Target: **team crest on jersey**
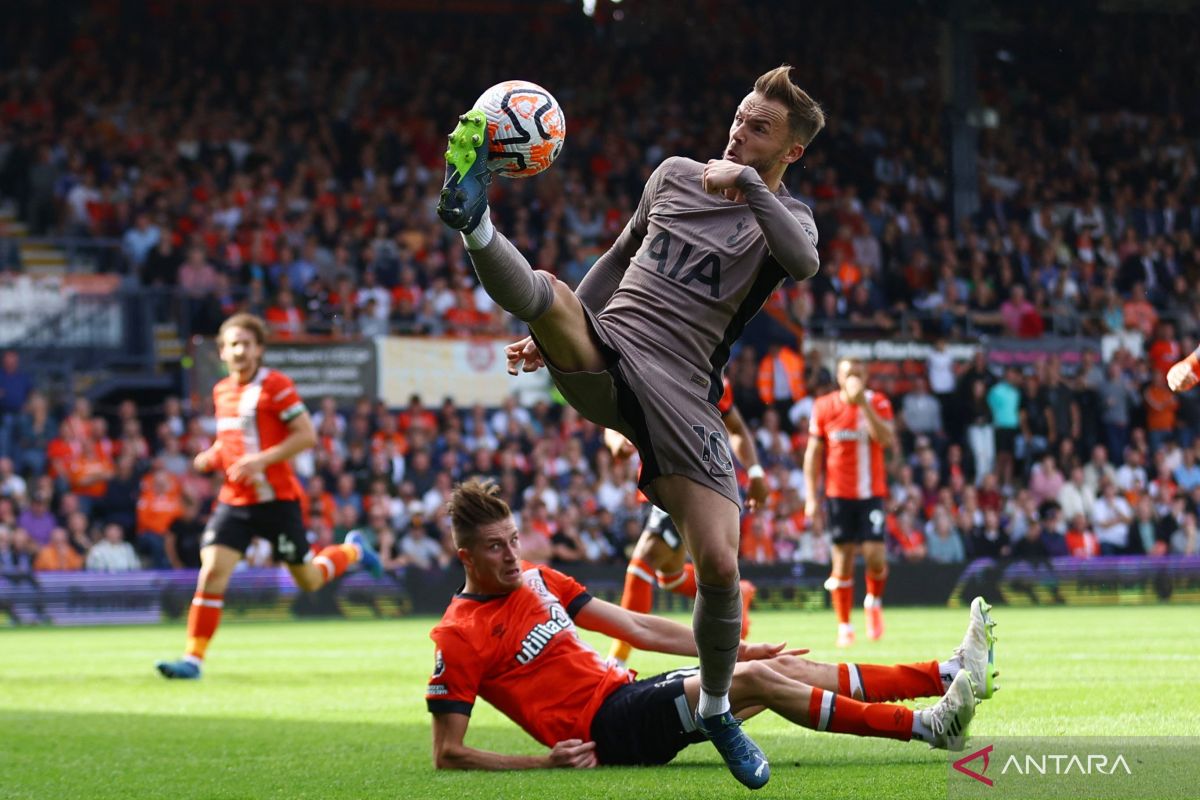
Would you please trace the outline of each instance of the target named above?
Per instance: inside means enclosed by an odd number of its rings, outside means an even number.
[[[445,664],[442,652],[439,648],[435,652],[435,664],[432,679],[436,679],[442,676],[445,670]]]

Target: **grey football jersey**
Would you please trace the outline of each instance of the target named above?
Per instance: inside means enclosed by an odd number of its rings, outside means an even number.
[[[721,374],[734,341],[776,288],[790,275],[803,280],[815,272],[817,233],[811,210],[782,189],[773,198],[755,171],[748,169],[739,184],[751,201],[736,203],[702,189],[703,163],[679,157],[667,159],[649,178],[637,209],[613,250],[636,250],[609,301],[597,315],[609,335],[667,363],[683,361],[694,373],[680,378],[700,383],[707,378],[710,401],[715,403],[721,394]],[[768,233],[777,246],[768,248]]]

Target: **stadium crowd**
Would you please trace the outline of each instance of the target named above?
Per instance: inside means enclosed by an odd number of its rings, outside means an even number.
[[[729,363],[736,401],[753,428],[774,490],[768,508],[744,519],[742,556],[749,561],[828,560],[828,540],[803,518],[802,462],[812,397],[832,387],[828,363],[804,346],[807,337],[949,339],[1075,337],[1088,344],[1079,363],[1047,357],[1024,371],[993,362],[985,348],[964,364],[935,347],[922,379],[888,382],[903,443],[892,459],[888,528],[892,557],[953,562],[980,555],[1197,553],[1196,515],[1200,508],[1200,398],[1168,392],[1162,374],[1200,338],[1200,196],[1195,98],[1199,78],[1184,55],[1200,45],[1200,27],[1169,18],[1013,9],[1039,36],[980,33],[980,93],[1001,124],[977,130],[982,208],[968,219],[950,218],[948,164],[937,57],[937,24],[928,8],[811,8],[803,15],[778,15],[770,3],[744,3],[736,24],[752,35],[730,37],[719,64],[701,61],[703,32],[728,6],[703,2],[631,6],[625,20],[563,16],[530,20],[521,44],[492,42],[487,17],[448,28],[438,15],[391,16],[382,11],[298,7],[280,15],[275,4],[149,4],[118,14],[55,14],[36,4],[27,25],[6,29],[0,50],[0,195],[13,198],[34,232],[119,241],[121,255],[106,265],[144,286],[175,291],[189,332],[210,332],[234,309],[261,313],[280,337],[518,333],[476,284],[461,244],[433,216],[445,129],[490,76],[526,75],[552,89],[566,109],[570,135],[559,164],[534,181],[497,181],[492,204],[506,233],[535,263],[574,285],[622,228],[650,171],[668,154],[708,158],[722,150],[727,118],[751,75],[785,60],[826,108],[830,124],[789,177],[789,189],[813,208],[821,234],[822,271],[812,282],[782,288],[765,309],[774,327],[751,333]],[[321,446],[299,466],[310,494],[309,519],[317,546],[366,528],[393,567],[438,568],[451,558],[441,505],[453,480],[473,472],[496,475],[521,519],[527,553],[543,559],[620,560],[645,514],[633,490],[636,465],[611,461],[595,428],[559,407],[383,408],[369,398],[348,409],[310,397]],[[214,484],[190,469],[190,458],[214,435],[211,412],[173,400],[152,412],[127,401],[96,415],[85,401],[50,403],[10,354],[0,376],[0,568],[192,566]],[[489,42],[486,73],[449,58],[465,41]]]

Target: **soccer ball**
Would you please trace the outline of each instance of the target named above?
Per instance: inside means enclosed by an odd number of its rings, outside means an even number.
[[[531,177],[547,169],[559,154],[564,143],[566,130],[565,119],[561,106],[547,90],[531,82],[510,80],[492,86],[479,97],[473,108],[485,111],[490,138],[488,168],[500,175],[513,178]]]

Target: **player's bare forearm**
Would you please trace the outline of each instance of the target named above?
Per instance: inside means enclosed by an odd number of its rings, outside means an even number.
[[[750,434],[744,420],[736,406],[733,406],[723,419],[725,425],[730,437],[730,445],[739,461],[747,469],[759,463],[759,460],[753,438]]]
[[[764,235],[770,253],[791,277],[799,281],[811,278],[819,269],[819,256],[817,250],[817,233],[814,221],[803,223],[769,190],[756,170],[747,166],[738,177],[735,185],[742,192]]]
[[[262,452],[262,459],[265,466],[289,460],[304,451],[310,449],[316,445],[317,441],[314,428],[310,417],[307,413],[303,413],[289,423],[289,435],[280,443]]]
[[[805,477],[807,498],[817,498],[819,481],[821,476],[821,468],[823,464],[823,457],[824,445],[822,441],[810,435],[809,442],[805,452],[803,469]]]
[[[596,766],[595,743],[574,739],[558,742],[548,754],[536,756],[510,755],[472,748],[463,743],[469,722],[468,715],[457,713],[435,713],[432,720],[434,765],[438,769],[473,770],[489,770],[493,771],[535,769],[559,767],[588,768]]]
[[[476,749],[461,745],[434,755],[436,769],[461,770],[485,770],[496,771],[551,768],[551,764],[548,756],[527,756],[509,755]]]
[[[895,436],[891,421],[883,420],[869,402],[862,405],[868,425],[868,435],[886,449],[893,444]]]
[[[597,598],[593,598],[576,613],[575,621],[578,626],[627,642],[640,650],[687,656],[697,656],[693,632],[691,628],[657,616],[633,612]]]

